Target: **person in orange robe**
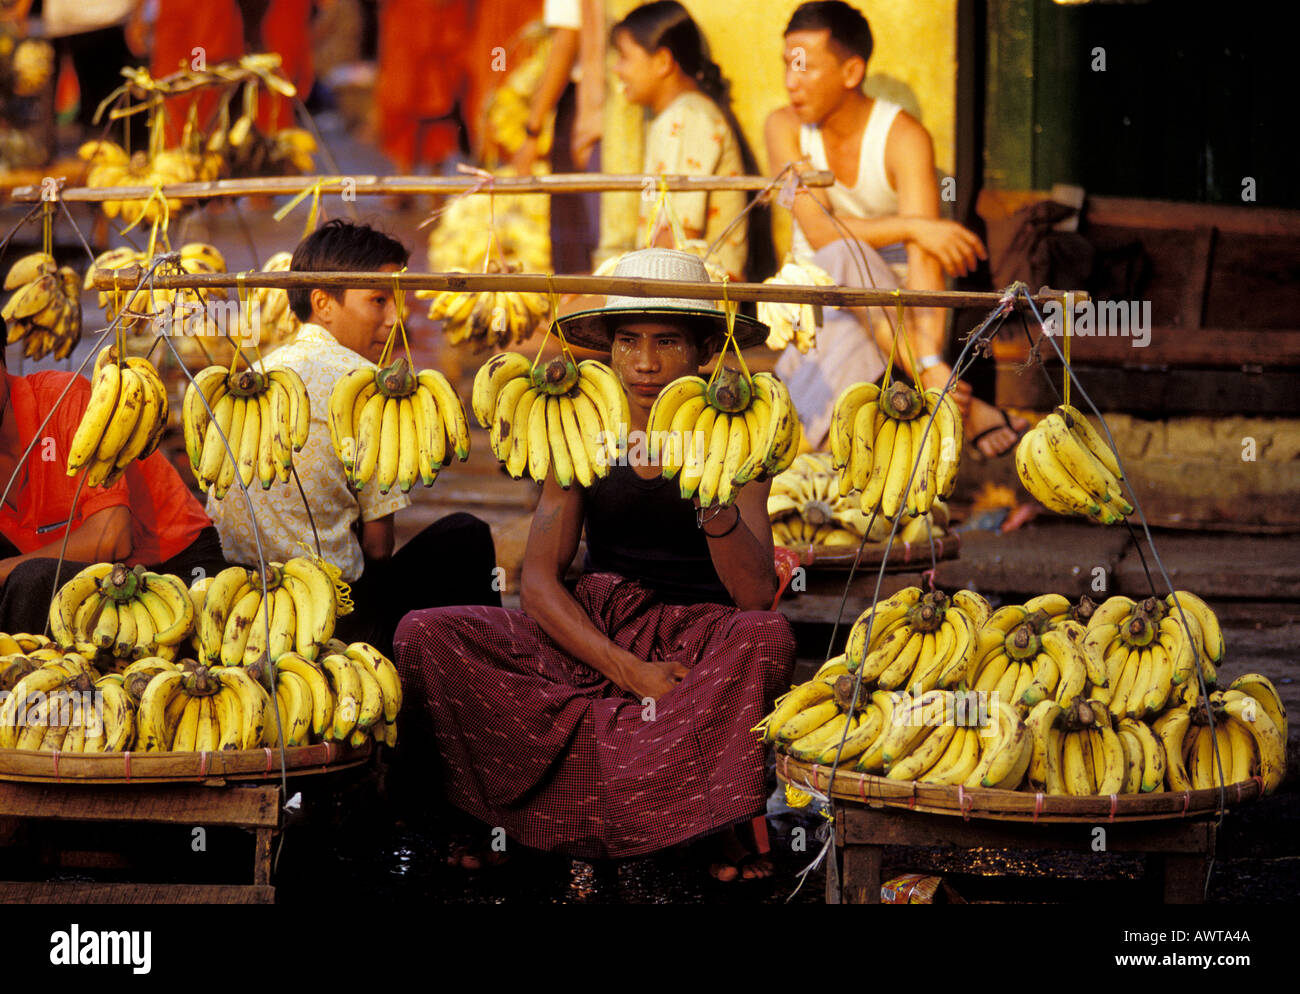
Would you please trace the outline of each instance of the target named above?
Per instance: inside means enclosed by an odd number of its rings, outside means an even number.
[[[393,162],[397,173],[410,173],[417,162],[434,167],[459,150],[459,125],[452,117],[457,101],[465,94],[467,60],[474,57],[469,46],[472,32],[470,6],[467,0],[382,0],[379,12],[379,68],[375,95],[378,136],[382,150]]]
[[[487,96],[501,85],[506,75],[515,68],[515,62],[509,58],[504,61],[494,58],[494,50],[499,47],[511,54],[523,27],[542,18],[544,0],[481,0],[475,6],[471,55],[467,67],[467,91],[462,107],[464,120],[469,131],[470,149],[481,149],[486,136],[480,133]]]
[[[303,103],[307,100],[314,82],[311,24],[314,4],[313,0],[271,0],[260,23],[260,36],[250,38],[246,30],[246,44],[257,44],[248,51],[275,52],[281,55],[281,72],[296,88],[298,97]],[[282,128],[299,126],[292,100],[263,91],[260,96],[258,127],[268,135]]]
[[[239,58],[243,53],[243,22],[236,0],[203,0],[202,4],[188,0],[158,0],[157,15],[154,22],[149,71],[156,78],[169,75],[184,67],[195,66],[200,55],[205,66]],[[199,127],[204,127],[217,106],[217,92],[200,90],[197,94],[171,98],[166,103],[168,146],[178,144],[192,104],[197,103]]]

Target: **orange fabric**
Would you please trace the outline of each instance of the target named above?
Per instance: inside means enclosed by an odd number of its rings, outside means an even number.
[[[514,53],[519,33],[524,26],[542,18],[544,0],[484,0],[476,5],[471,50],[473,54],[467,65],[467,85],[464,109],[472,148],[479,148],[486,137],[481,131],[487,96],[500,85],[508,71],[512,70],[516,63],[507,55],[506,72],[499,71],[500,62],[493,58],[493,50],[499,46],[509,53]]]
[[[69,447],[90,399],[91,385],[86,379],[59,370],[17,377],[6,373],[10,395],[10,406],[20,438],[34,438],[47,414],[53,409],[53,415],[41,433],[42,438],[28,458],[7,504],[0,508],[0,531],[24,555],[62,537],[81,475],[69,477],[65,472]],[[126,563],[156,566],[185,550],[211,522],[161,452],[154,452],[146,460],[133,462],[119,482],[108,488],[83,487],[73,522],[74,531],[89,516],[108,507],[127,506],[131,515],[132,552]],[[54,407],[69,380],[73,382],[62,402]]]
[[[281,73],[296,86],[299,99],[305,102],[314,83],[314,69],[311,44],[311,27],[313,0],[272,0],[261,24],[262,50],[279,53],[282,60]],[[292,101],[275,94],[269,94],[263,89],[259,98],[259,129],[268,134],[278,129],[298,126]]]
[[[209,67],[219,62],[237,59],[243,54],[243,23],[236,0],[158,0],[158,12],[154,26],[149,72],[156,78],[172,74],[183,66],[188,67],[196,57],[194,50],[201,47],[205,64]],[[167,117],[167,145],[172,146],[179,142],[191,104],[197,102],[199,127],[206,128],[217,105],[217,94],[210,91],[169,99],[165,105]],[[134,145],[141,148],[145,142],[142,136]]]
[[[379,12],[379,66],[375,98],[381,147],[400,173],[410,172],[417,158],[425,167],[439,163],[456,150],[457,128],[446,122],[424,125],[422,147],[415,147],[421,120],[449,114],[466,88],[467,63],[486,57],[470,45],[470,17],[468,0],[382,0]]]

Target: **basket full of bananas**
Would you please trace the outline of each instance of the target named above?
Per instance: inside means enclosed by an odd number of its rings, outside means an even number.
[[[1038,821],[1194,817],[1277,790],[1285,775],[1286,714],[1275,686],[1262,674],[1246,674],[1219,690],[1213,662],[1223,659],[1222,637],[1212,610],[1187,590],[1138,602],[1119,596],[1097,605],[1048,594],[994,610],[969,590],[946,596],[909,587],[861,614],[850,631],[844,654],[828,660],[812,678],[777,700],[775,708],[756,729],[778,754],[778,774],[792,786],[859,800],[934,812]]]
[[[279,764],[304,772],[348,766],[364,761],[376,743],[396,744],[396,719],[402,703],[402,687],[393,663],[366,642],[326,641],[318,662],[287,650],[272,664],[265,656],[247,667],[144,655],[117,673],[103,673],[86,655],[61,649],[42,636],[0,634],[0,689],[6,692],[0,708],[0,778],[129,782],[237,776],[242,779],[279,776]]]

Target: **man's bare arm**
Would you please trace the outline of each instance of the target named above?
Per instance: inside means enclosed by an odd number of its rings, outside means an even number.
[[[89,516],[68,536],[65,559],[70,562],[120,562],[128,558],[133,550],[130,511],[124,504],[99,510]],[[15,567],[25,561],[42,558],[57,558],[63,548],[63,535],[61,529],[52,541],[29,553],[0,560],[0,583],[4,582]]]
[[[725,509],[703,526],[706,537],[712,532],[723,537],[709,537],[708,546],[713,564],[732,599],[741,610],[768,610],[776,596],[778,582],[775,569],[773,537],[767,511],[767,499],[771,485],[770,481],[748,483],[741,490],[735,501],[740,517],[736,522],[731,511]],[[729,524],[734,521],[736,526],[728,531]]]
[[[362,524],[360,542],[365,556],[370,559],[381,560],[391,558],[395,545],[394,515],[390,514]]]

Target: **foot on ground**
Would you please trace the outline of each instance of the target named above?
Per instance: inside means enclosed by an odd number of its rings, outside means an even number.
[[[992,459],[1012,452],[1020,437],[1029,426],[1025,419],[1012,415],[977,398],[972,398],[970,410],[965,427],[970,442],[985,459]]]
[[[730,828],[719,834],[719,845],[716,856],[709,868],[710,876],[719,883],[729,883],[739,880],[757,880],[771,878],[776,870],[768,854],[754,853],[741,839],[734,828]]]

